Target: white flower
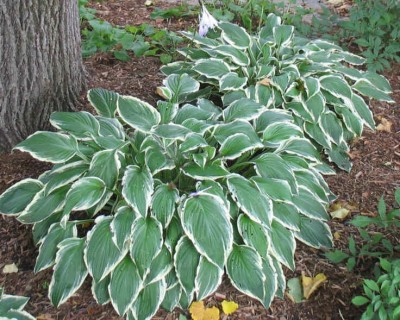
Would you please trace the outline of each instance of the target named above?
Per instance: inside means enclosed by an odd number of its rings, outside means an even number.
[[[200,19],[199,30],[199,35],[203,37],[205,36],[210,28],[212,29],[216,27],[218,25],[218,21],[211,15],[203,3],[202,4],[201,14],[199,18]]]

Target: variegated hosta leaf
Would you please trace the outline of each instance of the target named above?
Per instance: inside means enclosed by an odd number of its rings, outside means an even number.
[[[283,264],[292,270],[294,270],[295,265],[294,264],[294,255],[296,244],[294,237],[291,231],[287,229],[278,222],[273,220],[271,227],[271,250],[274,256]]]
[[[118,157],[116,150],[103,150],[96,153],[93,157],[91,161],[89,170],[86,176],[91,176],[100,178],[105,184],[108,189],[112,190],[117,182],[118,178],[119,170],[121,166],[121,163]]]
[[[232,248],[233,240],[233,230],[229,218],[229,211],[224,202],[218,197],[210,194],[200,193],[185,200],[180,210],[180,214],[183,228],[186,234],[193,243],[199,253],[206,256],[209,260],[223,270],[227,256]]]
[[[191,130],[181,125],[175,124],[161,124],[154,128],[154,134],[160,137],[167,139],[172,139],[177,140],[184,141],[186,136],[190,133],[191,133]]]
[[[69,163],[62,166],[56,169],[51,171],[48,177],[48,180],[45,186],[45,196],[51,193],[58,188],[66,185],[77,180],[81,176],[88,170],[89,166],[83,161],[76,161],[78,162]]]
[[[247,214],[250,218],[256,222],[261,224],[268,229],[272,220],[272,204],[270,199],[264,194],[260,192],[257,188],[254,183],[239,175],[233,173],[227,180],[228,188],[233,198],[237,203],[242,211]]]
[[[140,291],[142,287],[142,280],[139,275],[137,267],[130,257],[126,256],[123,260],[119,262],[112,272],[109,287],[109,291],[112,305],[119,315],[122,316],[126,313],[138,296]]]
[[[67,223],[65,229],[59,224],[54,223],[50,228],[46,237],[42,240],[39,248],[39,252],[34,269],[35,274],[36,273],[45,269],[53,265],[56,258],[56,254],[58,250],[58,244],[65,239],[69,238],[73,238],[77,236],[77,229],[75,223]]]
[[[333,243],[332,236],[328,225],[322,221],[308,218],[309,217],[302,217],[299,227],[299,231],[294,233],[295,237],[299,240],[306,244],[315,248],[319,248],[324,247],[331,248]]]
[[[165,310],[172,312],[174,308],[178,305],[181,295],[181,287],[179,283],[172,286],[173,287],[169,286],[168,287],[165,294],[164,299],[161,304],[161,307]]]
[[[254,119],[264,110],[264,106],[251,99],[243,98],[233,102],[223,112],[223,116],[226,122],[230,122],[237,119],[244,120],[250,120]]]
[[[240,291],[262,302],[265,295],[263,284],[266,278],[263,272],[262,259],[254,249],[248,246],[235,244],[228,258],[226,267],[227,273],[233,285]]]
[[[46,196],[44,190],[43,190],[36,194],[32,201],[25,209],[18,218],[18,220],[24,223],[34,223],[39,222],[47,218],[52,215],[55,211],[61,210],[64,205],[66,196],[69,188],[68,186],[64,186],[54,191],[50,194]]]
[[[206,164],[202,167],[198,165],[189,163],[189,164],[185,166],[181,169],[185,174],[186,175],[195,179],[202,180],[215,180],[225,176],[229,175],[229,171],[225,169],[222,165],[217,164],[209,163]]]
[[[175,216],[171,219],[166,232],[165,243],[165,245],[171,253],[172,254],[176,253],[175,252],[175,247],[183,234],[183,230],[179,219]]]
[[[64,302],[75,293],[77,289],[81,286],[87,275],[88,271],[83,258],[83,253],[85,246],[85,240],[78,238],[70,238],[63,241],[58,245],[59,249],[56,256],[56,263],[51,281],[49,287],[49,297],[53,305],[57,307]]]
[[[61,133],[38,131],[31,135],[25,140],[19,143],[14,149],[17,149],[21,151],[28,152],[35,158],[39,160],[54,163],[62,163],[67,161],[73,157],[76,153],[78,148],[77,141],[72,137]]]
[[[222,33],[221,35],[223,40],[224,40],[229,44],[236,48],[241,49],[248,49],[251,45],[251,38],[244,28],[238,26],[238,25],[230,23],[224,22],[218,24],[218,28],[222,29]]]
[[[276,109],[269,109],[271,110],[267,110],[263,111],[263,113],[259,115],[255,121],[256,125],[257,132],[261,132],[265,130],[268,126],[275,123],[290,122],[294,122],[293,116],[292,116],[290,112],[286,110]]]
[[[38,192],[42,191],[43,184],[38,180],[28,178],[21,181],[8,188],[4,193],[0,195],[0,214],[9,215],[17,215],[21,213],[29,204]]]
[[[55,112],[51,114],[50,119],[50,123],[56,128],[60,130],[65,131],[78,139],[89,139],[94,136],[98,136],[100,127],[98,122],[94,116],[89,113],[85,111],[79,112]]]
[[[71,187],[66,195],[64,210],[64,215],[68,215],[71,211],[78,210],[76,211],[86,210],[96,205],[101,199],[106,192],[106,188],[105,184],[101,179],[94,177],[84,177],[75,182]]]
[[[2,316],[10,310],[21,310],[25,307],[29,300],[27,297],[11,295],[3,294],[1,288],[0,293],[0,315]]]
[[[369,80],[365,79],[360,79],[351,87],[361,94],[377,100],[386,101],[391,103],[395,102],[394,101],[386,92],[381,90],[372,84]]]
[[[343,98],[351,99],[352,95],[352,91],[350,85],[341,77],[329,75],[319,78],[319,80],[322,89],[326,90],[327,91],[333,95],[338,97]]]
[[[132,97],[128,96],[119,96],[117,104],[117,110],[123,121],[133,128],[139,130],[143,132],[150,132],[153,126],[158,125],[161,119],[160,115],[154,107],[147,103],[137,98]]]
[[[250,64],[250,60],[247,54],[240,49],[234,47],[230,45],[219,45],[211,50],[211,52],[215,52],[222,56],[230,59],[234,63],[240,66],[244,66],[245,67],[249,65]]]
[[[62,211],[58,211],[60,212],[53,213],[52,215],[45,219],[41,221],[34,224],[32,229],[33,241],[36,246],[39,242],[41,240],[47,235],[50,228],[53,223],[57,223],[61,221],[62,217]]]
[[[150,270],[149,269],[154,258],[158,255],[161,250],[163,242],[162,226],[160,222],[153,218],[150,217],[146,218],[140,217],[135,220],[132,229],[132,242],[130,250],[131,257],[137,266],[140,275],[143,279],[147,275]]]
[[[98,282],[105,278],[115,267],[125,255],[126,251],[120,251],[113,241],[113,235],[110,225],[113,219],[110,215],[110,217],[100,216],[95,221],[95,225],[91,231],[87,235],[85,254],[85,261],[88,271],[96,282]]]
[[[191,77],[186,74],[176,75],[178,74],[173,74],[168,76],[164,81],[163,79],[163,84],[172,92],[172,96],[170,100],[173,102],[182,102],[187,94],[192,93],[198,91],[200,84],[199,82],[195,80]]]
[[[183,153],[193,151],[199,148],[203,148],[208,146],[207,142],[201,135],[196,133],[193,133],[186,136],[184,141],[179,145],[179,151]]]
[[[118,94],[112,91],[100,88],[95,88],[97,89],[92,89],[88,91],[88,99],[99,115],[109,118],[114,118],[117,107]]]
[[[254,221],[244,214],[241,214],[237,221],[238,226],[238,230],[246,245],[247,245],[255,249],[261,257],[266,258],[268,254],[269,242],[269,238],[268,234],[269,232],[260,224]]]
[[[175,208],[179,198],[179,193],[172,183],[170,184],[161,184],[157,186],[153,195],[151,207],[152,207],[152,215],[162,224],[163,228],[166,228],[170,222],[175,212]]]
[[[98,116],[96,118],[100,125],[99,134],[104,137],[108,137],[110,136],[115,138],[119,140],[125,140],[125,134],[123,126],[117,119],[113,118],[109,118]]]
[[[107,304],[111,300],[108,288],[110,283],[110,275],[108,275],[102,280],[98,282],[96,282],[93,278],[92,281],[92,286],[91,288],[92,294],[98,304],[102,305]]]
[[[302,214],[314,219],[324,220],[328,220],[329,216],[326,211],[326,209],[323,202],[318,199],[319,198],[306,188],[301,186],[299,189],[299,194],[293,197],[293,203],[299,210]]]
[[[293,37],[294,32],[294,28],[293,26],[283,25],[278,25],[280,26],[275,26],[273,29],[273,35],[276,45],[279,47],[283,46],[287,46],[291,41]]]
[[[288,122],[284,123],[274,123],[266,127],[266,128],[263,132],[263,142],[267,144],[267,146],[277,146],[284,141],[296,137],[303,137],[303,133],[300,128],[296,125]]]
[[[355,94],[353,94],[352,101],[354,108],[358,114],[367,126],[372,129],[375,129],[375,124],[371,110],[369,108],[365,102],[359,95]]]
[[[174,263],[176,274],[180,284],[183,288],[188,296],[192,297],[193,293],[195,289],[195,281],[200,258],[199,254],[188,237],[184,236],[178,241],[176,248],[176,252],[174,256]]]
[[[147,167],[141,168],[135,165],[127,166],[122,182],[122,193],[125,199],[129,205],[143,217],[145,217],[151,201],[151,196],[153,192],[154,185],[153,184],[153,178],[148,168]]]
[[[284,159],[278,155],[273,153],[265,153],[260,156],[254,160],[257,174],[265,178],[280,179],[288,182],[293,194],[297,194],[297,183],[292,169]]]
[[[113,234],[112,238],[115,244],[122,252],[130,243],[132,235],[132,229],[133,223],[137,216],[131,208],[127,206],[121,206],[118,210],[114,216],[114,218],[111,223],[110,227]]]
[[[208,58],[210,59],[201,59],[196,62],[192,69],[198,73],[199,74],[207,77],[207,78],[219,80],[221,77],[230,72],[230,68],[229,65],[222,60],[220,59]]]
[[[278,200],[287,202],[292,204],[292,198],[293,194],[290,186],[288,182],[284,180],[270,178],[258,177],[252,177],[251,179],[257,186],[259,190],[273,200]]]
[[[249,141],[252,143],[257,144],[261,142],[261,141],[252,125],[248,121],[242,120],[237,120],[226,124],[223,124],[216,126],[214,133],[213,133],[218,142],[221,144],[231,136],[239,133],[244,135],[248,137]]]
[[[321,114],[320,123],[324,132],[326,132],[331,141],[338,145],[339,144],[344,140],[343,131],[343,129],[339,119],[338,119],[334,113],[329,111],[325,113]]]
[[[289,154],[294,154],[316,162],[320,162],[320,155],[316,148],[314,146],[308,139],[302,138],[292,138],[283,143],[278,149],[281,152],[285,152]]]
[[[230,72],[220,78],[219,82],[219,86],[221,91],[226,91],[239,90],[243,88],[246,84],[247,82],[247,78],[243,78],[238,76],[237,73]]]
[[[131,309],[135,319],[138,320],[147,320],[151,319],[158,309],[160,305],[164,298],[166,290],[166,284],[164,279],[155,282],[150,284],[144,287],[140,292],[138,297],[133,304]]]
[[[218,288],[222,281],[222,277],[224,273],[224,269],[217,266],[209,261],[203,256],[201,256],[197,271],[195,282],[196,299],[199,301],[212,294]]]
[[[150,271],[147,275],[145,279],[145,285],[147,285],[165,278],[166,275],[170,272],[173,267],[173,263],[172,256],[167,247],[163,246],[161,250],[156,257],[155,257],[150,266]]]
[[[222,144],[220,149],[220,153],[225,159],[230,160],[236,159],[246,152],[252,150],[252,151],[258,148],[262,148],[264,147],[262,143],[253,143],[249,137],[244,134],[240,133],[236,133],[225,140]]]
[[[261,301],[263,305],[266,309],[268,309],[274,298],[278,288],[278,281],[277,277],[278,277],[276,269],[274,266],[272,259],[268,256],[268,257],[262,259],[263,273],[265,275],[264,288],[264,296],[262,301]]]
[[[300,221],[301,217],[298,209],[292,204],[287,203],[279,201],[274,201],[273,204],[273,208],[274,220],[278,221],[280,224],[289,229],[295,231],[299,231]]]

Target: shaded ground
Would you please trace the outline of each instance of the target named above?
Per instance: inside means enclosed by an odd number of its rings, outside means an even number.
[[[393,85],[395,104],[371,102],[377,124],[385,120],[393,124],[390,132],[382,131],[372,132],[367,130],[363,136],[352,144],[351,155],[354,165],[350,174],[343,172],[327,178],[330,187],[340,200],[353,204],[355,208],[353,214],[376,214],[375,206],[380,196],[384,194],[390,206],[393,202],[393,192],[400,182],[400,65],[394,65],[392,69],[385,74]],[[298,243],[298,249],[296,253],[296,268],[295,272],[287,271],[287,277],[299,276],[303,272],[310,277],[322,272],[327,275],[328,281],[307,301],[296,305],[287,298],[283,300],[275,299],[270,309],[266,310],[258,303],[235,290],[228,281],[224,281],[217,293],[206,300],[206,304],[219,306],[220,299],[236,300],[240,307],[234,314],[225,319],[311,319],[359,319],[362,311],[351,305],[351,298],[358,293],[362,278],[370,274],[372,265],[368,261],[358,267],[355,272],[348,272],[344,266],[331,264],[324,257],[322,251],[312,249]],[[14,219],[0,216],[0,286],[4,286],[7,293],[32,297],[26,309],[41,320],[60,319],[120,319],[110,305],[102,307],[97,305],[91,295],[90,284],[87,280],[77,294],[57,309],[51,306],[47,297],[47,289],[51,276],[51,270],[34,275],[33,271],[37,250],[32,243],[30,227],[22,225]],[[158,98],[155,93],[156,87],[161,84],[163,78],[158,71],[160,64],[157,58],[134,58],[128,62],[121,62],[106,54],[98,54],[85,61],[89,79],[88,88],[100,87],[135,96],[154,104]],[[18,152],[0,155],[0,193],[19,180],[29,177],[36,177],[44,171],[48,169],[48,165],[35,161],[25,154]],[[150,22],[149,16],[151,9],[144,6],[142,1],[133,0],[113,1],[109,0],[95,6],[102,18],[119,25],[132,24],[139,24],[145,21]],[[346,248],[349,234],[356,234],[357,230],[346,222],[331,221],[332,232],[339,232],[340,238],[335,241],[335,247]],[[192,22],[176,20],[151,22],[161,26],[182,29]],[[19,267],[19,273],[2,274],[3,265],[14,263]],[[177,310],[173,315],[160,311],[154,319],[176,319],[178,314],[185,311]],[[83,95],[81,109],[89,109],[88,103]]]

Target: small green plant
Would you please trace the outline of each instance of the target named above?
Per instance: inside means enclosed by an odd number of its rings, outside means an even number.
[[[353,237],[349,237],[349,245],[347,253],[346,251],[335,249],[325,254],[327,258],[334,263],[340,263],[347,260],[347,267],[349,271],[352,271],[360,261],[366,257],[377,258],[383,257],[392,258],[395,253],[400,251],[400,244],[394,243],[392,239],[396,239],[400,226],[400,209],[396,208],[388,211],[383,197],[381,197],[378,204],[378,215],[375,217],[357,216],[349,222],[357,227],[362,240],[361,245],[357,248],[356,243]],[[395,193],[395,198],[398,206],[400,206],[400,189],[397,189]],[[370,227],[374,227],[374,231],[369,231]]]
[[[400,3],[396,0],[355,0],[350,12],[349,21],[343,21],[340,25],[342,28],[342,38],[348,39],[347,41],[353,42],[359,46],[361,50],[361,54],[365,57],[369,69],[373,71],[381,71],[390,67],[390,61],[400,62],[400,23],[399,19],[400,13]]]
[[[173,32],[163,29],[159,29],[147,24],[143,24],[139,26],[126,26],[124,29],[114,26],[108,22],[95,17],[95,9],[86,8],[87,0],[79,0],[79,4],[81,20],[83,27],[82,32],[82,53],[84,57],[88,57],[98,52],[112,52],[115,58],[122,61],[127,61],[130,59],[129,52],[133,52],[137,57],[146,56],[158,56],[163,64],[171,62],[177,45],[184,40]]]
[[[27,312],[23,310],[25,306],[28,302],[30,298],[20,296],[10,295],[4,294],[3,290],[0,286],[0,319],[6,319],[4,320],[10,319],[23,320],[35,320],[35,318]]]
[[[296,122],[319,149],[324,151],[329,159],[343,169],[350,170],[351,166],[347,152],[349,150],[348,141],[362,134],[364,124],[374,129],[374,121],[371,112],[361,95],[385,101],[394,102],[388,94],[391,90],[389,82],[383,77],[371,72],[360,71],[347,65],[362,65],[365,59],[343,50],[339,46],[323,40],[308,40],[295,35],[293,26],[283,25],[279,16],[270,14],[265,25],[255,36],[251,36],[242,27],[226,22],[219,23],[218,29],[207,38],[188,32],[181,33],[195,45],[177,51],[185,57],[184,61],[174,62],[160,69],[167,75],[186,73],[191,75],[214,93],[214,99],[221,101],[221,105],[226,106],[238,99],[246,98],[274,109],[283,109],[291,112]]]
[[[361,318],[361,320],[374,320],[372,319],[381,320],[395,320],[400,318],[400,260],[394,260],[392,261],[380,258],[381,273],[375,280],[369,279],[364,279],[363,290],[363,296],[357,296],[352,299],[352,303],[357,306],[362,306],[368,304],[366,309]]]

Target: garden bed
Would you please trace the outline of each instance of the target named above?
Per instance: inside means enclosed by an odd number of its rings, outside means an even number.
[[[392,96],[396,103],[390,104],[372,101],[371,105],[376,123],[381,125],[381,130],[374,132],[366,130],[361,138],[352,143],[350,154],[353,164],[352,172],[348,173],[338,170],[336,175],[327,178],[330,188],[338,197],[338,201],[352,205],[351,217],[359,214],[376,215],[376,203],[383,194],[389,206],[393,205],[395,188],[400,186],[400,65],[394,63],[392,69],[383,74],[389,79],[394,91]],[[226,279],[214,295],[206,299],[206,304],[220,306],[221,299],[232,300],[239,304],[239,310],[225,319],[359,319],[362,311],[351,304],[351,298],[360,293],[363,278],[371,276],[373,264],[368,260],[360,261],[353,272],[349,272],[344,265],[331,264],[324,256],[324,252],[299,244],[296,253],[296,271],[285,270],[288,279],[305,273],[309,277],[323,272],[328,279],[309,300],[295,305],[287,296],[285,300],[275,299],[269,310],[265,310],[262,305],[234,289]],[[52,307],[47,297],[47,291],[51,276],[51,270],[34,274],[33,272],[37,251],[31,239],[31,228],[21,224],[13,218],[0,216],[0,284],[8,294],[15,294],[31,297],[26,310],[41,320],[60,319],[120,319],[111,306],[98,306],[92,297],[89,280],[83,286],[77,293],[58,309]],[[153,57],[141,58],[133,58],[127,62],[118,61],[110,54],[99,53],[85,60],[88,77],[88,88],[102,87],[123,94],[135,96],[154,105],[158,98],[155,91],[164,77],[158,72],[161,65],[158,59]],[[197,21],[174,19],[168,21],[152,20],[148,17],[152,9],[134,0],[114,1],[110,0],[96,6],[100,17],[117,25],[136,24],[147,22],[177,30],[185,29],[188,25],[194,25]],[[27,177],[36,177],[51,166],[33,160],[29,155],[18,152],[0,155],[0,193],[13,184]],[[347,248],[349,235],[357,236],[357,229],[348,223],[349,216],[346,221],[332,220],[330,224],[333,233],[337,235],[334,243],[337,248]],[[176,310],[172,315],[160,310],[154,319],[176,319],[179,314],[186,314],[186,310]],[[17,264],[18,272],[7,274],[1,272],[4,266],[13,263]],[[83,94],[79,108],[91,111],[88,102]]]

